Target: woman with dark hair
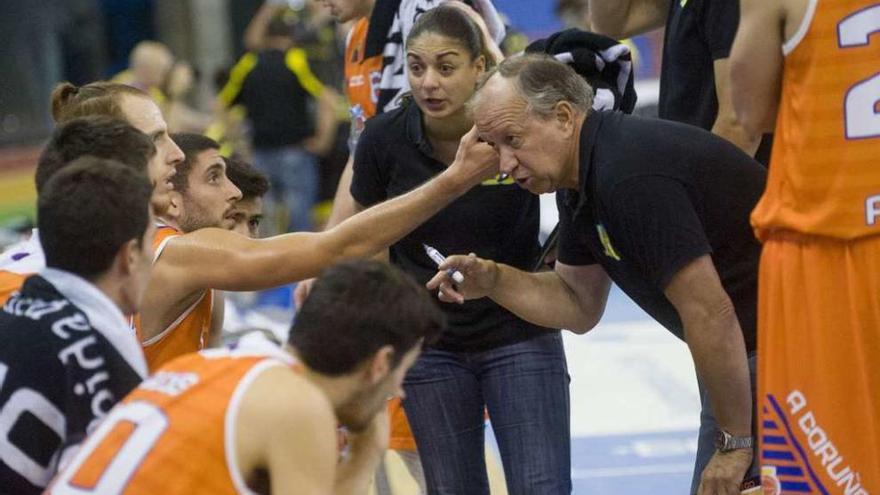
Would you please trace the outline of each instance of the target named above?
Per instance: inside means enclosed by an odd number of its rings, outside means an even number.
[[[487,298],[460,305],[442,305],[450,325],[437,342],[429,345],[406,377],[403,406],[409,420],[423,466],[428,493],[489,494],[484,455],[484,409],[488,411],[500,449],[508,490],[512,494],[558,494],[571,492],[568,374],[560,332],[525,323]],[[465,5],[452,1],[419,16],[406,43],[407,75],[412,91],[409,101],[397,110],[372,118],[367,124],[356,149],[351,193],[360,210],[406,192],[445,169],[454,159],[461,139],[474,125],[466,105],[486,67],[495,61],[479,28]],[[425,283],[436,273],[436,265],[426,253],[426,244],[446,254],[474,252],[487,257],[496,256],[519,268],[529,269],[539,255],[539,200],[509,180],[489,180],[466,194],[390,248],[390,261]]]

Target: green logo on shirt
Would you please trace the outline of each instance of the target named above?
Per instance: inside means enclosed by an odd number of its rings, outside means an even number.
[[[611,243],[610,238],[606,230],[602,224],[597,224],[596,227],[600,240],[604,248],[604,254],[609,257],[617,261],[621,261],[621,258],[614,248]]]

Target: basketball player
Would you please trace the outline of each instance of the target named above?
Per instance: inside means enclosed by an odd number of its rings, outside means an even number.
[[[133,392],[116,408],[52,485],[47,493],[60,494],[92,492],[106,494],[161,493],[165,494],[240,493],[316,494],[365,493],[388,439],[388,420],[384,413],[387,397],[401,394],[402,378],[419,354],[423,341],[430,341],[443,330],[443,316],[422,288],[400,270],[377,261],[356,261],[335,265],[320,277],[292,327],[288,344],[283,350],[256,335],[245,337],[236,348],[190,354],[168,363]],[[336,444],[337,421],[350,430],[349,449],[340,462]]]
[[[125,316],[136,312],[150,273],[152,254],[149,241],[153,234],[149,203],[152,189],[144,174],[118,162],[85,156],[66,166],[41,184],[38,211],[39,236],[45,249],[45,266],[12,295],[0,311],[0,493],[21,495],[40,494],[59,468],[72,457],[83,440],[104,419],[112,407],[147,377],[147,366]]]
[[[731,57],[736,109],[743,123],[755,131],[776,131],[768,184],[750,219],[758,237],[764,244],[760,263],[758,316],[759,398],[764,414],[760,429],[762,470],[765,493],[880,493],[880,309],[880,72],[880,2],[873,0],[742,0],[741,22]]]
[[[234,228],[234,208],[242,196],[240,190],[226,176],[226,160],[219,155],[220,145],[210,138],[196,134],[181,133],[172,135],[173,140],[181,149],[186,158],[175,165],[176,172],[171,178],[173,190],[170,194],[169,206],[159,221],[153,241],[157,261],[170,240],[183,234],[210,227],[228,229]],[[147,362],[153,370],[171,358],[206,347],[210,335],[217,336],[222,328],[223,303],[221,295],[210,289],[192,293],[183,312],[169,325],[162,329],[154,328],[158,314],[153,312],[141,313],[135,320],[136,329],[141,337]],[[148,333],[151,338],[142,338]]]
[[[229,179],[242,192],[242,198],[236,202],[234,210],[231,217],[234,223],[232,230],[240,234],[253,238],[260,238],[260,227],[263,217],[263,203],[262,198],[269,188],[269,182],[265,175],[248,163],[238,158],[226,158],[226,173]]]

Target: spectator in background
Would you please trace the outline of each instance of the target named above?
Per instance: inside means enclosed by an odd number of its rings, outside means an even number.
[[[311,210],[316,201],[319,186],[316,154],[321,154],[329,148],[335,135],[335,96],[311,72],[305,50],[293,46],[290,34],[290,26],[283,17],[275,15],[264,27],[264,40],[260,51],[246,53],[233,68],[229,80],[219,95],[220,105],[226,107],[239,103],[244,106],[252,126],[252,138],[255,165],[268,176],[274,186],[271,201],[267,201],[267,208],[272,212],[270,218],[275,217],[278,202],[284,202],[287,212],[286,231],[303,231],[312,229]],[[259,15],[253,22],[266,22]]]
[[[200,133],[205,131],[212,123],[214,118],[211,114],[199,111],[187,104],[187,98],[194,86],[196,75],[191,65],[184,61],[177,61],[169,72],[162,89],[168,99],[164,109],[166,119],[170,132],[183,132]]]
[[[170,72],[174,64],[174,57],[166,45],[155,41],[144,41],[137,44],[129,56],[129,68],[113,77],[112,82],[130,85],[147,93],[163,108],[167,102],[167,96],[163,90]]]
[[[728,58],[739,21],[739,6],[736,0],[589,0],[589,17],[592,29],[599,33],[620,39],[640,34],[665,26],[665,33],[660,84],[659,117],[698,126],[726,139],[766,165],[769,160],[770,136],[758,150],[763,136],[746,131],[736,117],[732,104]]]

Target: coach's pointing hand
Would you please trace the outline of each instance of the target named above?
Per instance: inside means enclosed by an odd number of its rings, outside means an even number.
[[[494,261],[481,259],[472,253],[467,256],[460,255],[450,256],[446,258],[445,262],[438,267],[439,272],[425,285],[431,290],[439,290],[439,299],[445,302],[455,302],[460,304],[467,300],[490,296],[497,283],[499,271],[497,265]],[[450,268],[459,271],[464,277],[463,283],[455,283],[449,274]]]

